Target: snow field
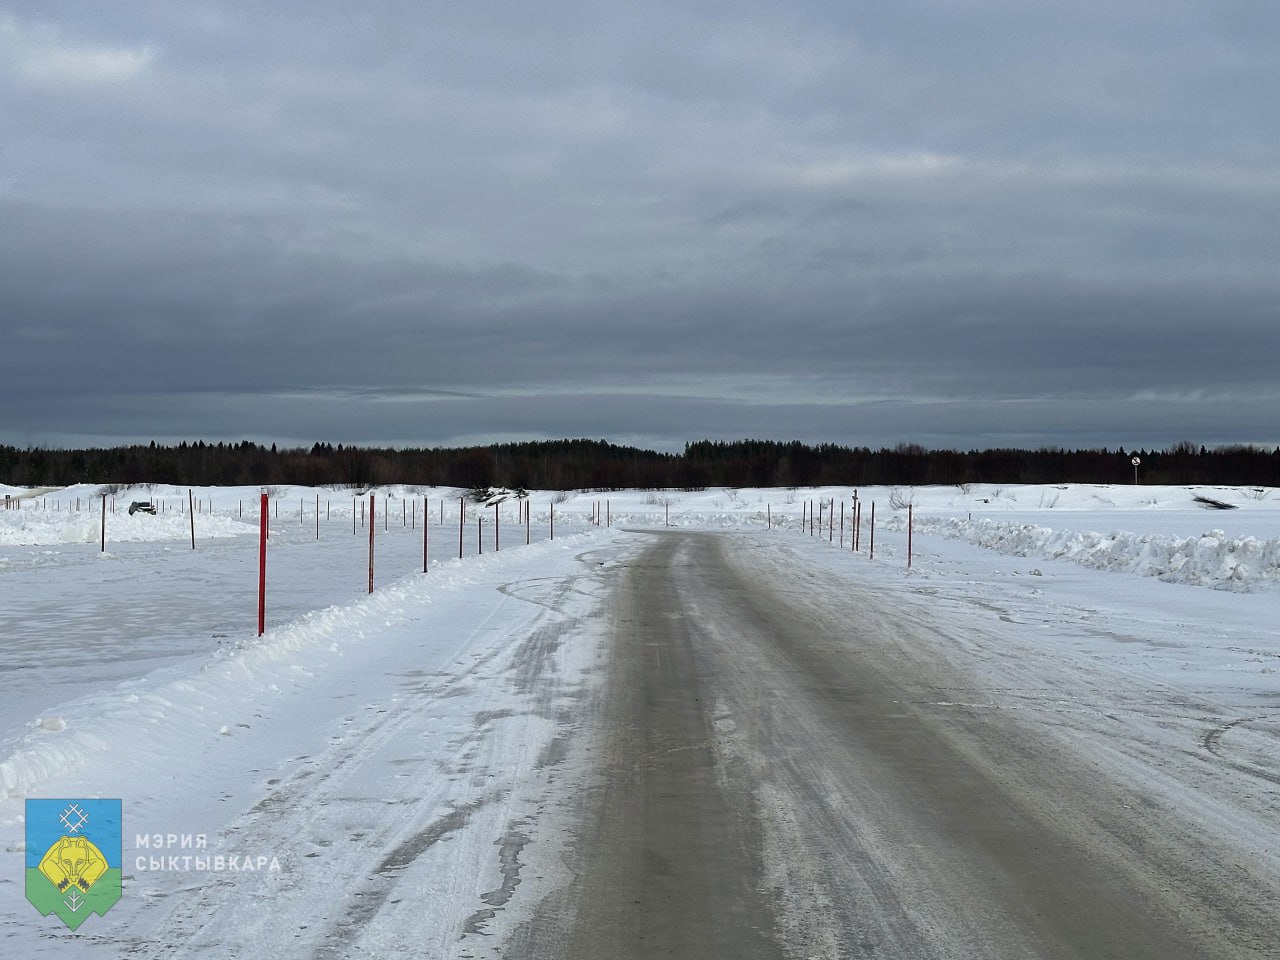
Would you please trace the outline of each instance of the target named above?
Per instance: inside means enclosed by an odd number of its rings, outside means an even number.
[[[23,853],[22,801],[31,795],[126,797],[127,832],[206,833],[212,852],[282,856],[282,873],[237,877],[134,871],[129,894],[100,927],[104,956],[203,956],[208,942],[245,957],[298,955],[393,954],[409,928],[432,956],[473,955],[480,938],[520,919],[513,886],[563,882],[565,784],[573,781],[581,744],[564,737],[600,664],[604,624],[597,616],[611,570],[637,542],[624,529],[673,527],[741,531],[736,550],[765,577],[794,579],[799,592],[819,589],[796,572],[827,566],[845,582],[902,597],[902,641],[982,676],[971,688],[938,690],[937,709],[1016,711],[1127,774],[1138,804],[1149,793],[1198,811],[1258,857],[1266,857],[1280,777],[1273,763],[1280,687],[1280,640],[1273,609],[1278,508],[1269,491],[1187,488],[864,488],[863,551],[853,554],[851,489],[533,493],[532,546],[526,547],[514,504],[498,504],[504,549],[493,552],[492,508],[467,508],[459,560],[456,491],[415,488],[376,490],[377,590],[367,596],[367,531],[348,492],[292,488],[274,491],[268,564],[268,631],[256,638],[257,489],[201,489],[195,552],[183,514],[132,518],[138,539],[110,536],[122,512],[108,515],[108,553],[97,549],[97,516],[53,508],[93,489],[42,492],[50,506],[0,514],[0,850],[15,864]],[[0,882],[0,940],[26,958],[50,955],[64,946],[30,918],[18,884]],[[382,911],[362,927],[318,914],[339,906],[330,886],[343,877],[366,877],[354,890]],[[1191,788],[1185,772],[1165,783],[1162,765],[1184,755],[1216,766]],[[278,909],[270,926],[245,927],[244,905],[267,897]],[[835,499],[836,519],[823,507],[823,535],[801,529],[810,504]],[[429,497],[431,573],[422,576],[421,499]],[[905,566],[907,501],[915,511],[914,566]],[[1206,511],[1191,499],[1200,494],[1239,505],[1236,511]],[[867,558],[869,503],[877,503],[876,559]],[[136,498],[186,500],[186,489],[155,488]],[[135,948],[150,936],[157,945],[150,955]],[[547,538],[554,503],[557,540]]]

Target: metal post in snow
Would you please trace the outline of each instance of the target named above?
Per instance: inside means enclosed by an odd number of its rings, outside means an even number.
[[[374,589],[374,558],[375,536],[376,525],[374,521],[375,513],[375,495],[371,493],[369,499],[369,564],[368,591],[371,595]]]
[[[458,537],[459,551],[459,559],[462,559],[464,554],[464,526],[465,498],[460,497],[459,533]]]
[[[500,533],[499,529],[500,525],[500,504],[496,503],[494,504],[495,516],[495,552],[500,551]]]
[[[104,493],[102,497],[101,535],[101,552],[105,553],[105,537],[106,515],[106,497]]]
[[[869,553],[869,559],[874,559],[875,514],[875,501],[873,500],[871,505],[870,528]]]
[[[195,535],[194,512],[190,507],[193,502],[193,493],[189,488],[189,506],[191,533],[191,540],[192,550],[196,549]]]
[[[839,545],[841,550],[843,547],[843,541],[845,525],[844,509],[843,500],[841,500],[840,507],[840,538]]]
[[[912,547],[913,525],[913,504],[908,504],[908,516],[909,520],[908,527],[907,556],[907,568],[910,569],[912,564]]]
[[[423,545],[424,569],[424,574],[428,572],[429,567],[428,552],[428,533],[429,529],[428,514],[428,498],[424,496],[424,522]]]
[[[265,629],[266,564],[267,552],[267,537],[269,524],[268,517],[268,497],[264,492],[260,497],[260,535],[259,568],[258,613],[258,636],[262,636]]]
[[[834,541],[834,516],[835,512],[834,507],[834,498],[831,498],[828,513],[829,543]]]
[[[482,531],[483,517],[478,515],[477,518],[477,556],[482,555]]]
[[[530,505],[528,501],[525,501],[524,506],[524,517],[526,529],[526,545],[531,544],[531,516]]]

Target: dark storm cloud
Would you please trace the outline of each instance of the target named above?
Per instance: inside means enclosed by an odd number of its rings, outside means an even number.
[[[1148,2],[1054,8],[991,0],[973,4],[491,4],[426,10],[415,4],[127,4],[11,5],[0,31],[0,442],[53,444],[187,438],[430,444],[523,436],[625,437],[669,448],[696,437],[767,436],[877,445],[905,440],[945,446],[1276,442],[1280,210],[1273,40],[1280,18],[1267,4]]]

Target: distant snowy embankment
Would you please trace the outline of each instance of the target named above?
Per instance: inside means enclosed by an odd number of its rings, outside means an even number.
[[[1221,529],[1189,537],[1130,533],[1122,531],[1108,533],[1063,531],[1033,524],[974,519],[916,517],[916,531],[964,541],[1014,556],[1069,560],[1091,568],[1132,573],[1167,581],[1208,586],[1218,589],[1244,591],[1280,583],[1280,539],[1260,540],[1254,537],[1228,537]],[[890,521],[890,529],[905,529],[905,518],[899,516]]]
[[[43,510],[32,506],[19,510],[0,510],[0,546],[46,546],[82,543],[98,543],[102,534],[100,513]],[[190,519],[186,516],[174,513],[156,516],[140,513],[130,516],[124,509],[108,514],[106,520],[106,539],[109,546],[113,542],[154,542],[187,540],[191,535]],[[257,532],[257,526],[226,517],[199,515],[194,519],[197,539],[211,539],[253,534]]]

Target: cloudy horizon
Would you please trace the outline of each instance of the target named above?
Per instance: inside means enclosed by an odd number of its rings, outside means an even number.
[[[206,440],[416,446],[588,436],[669,451],[697,439],[764,438],[857,446],[1162,448],[1176,443],[1280,445],[1274,358],[1280,355],[1280,180],[1277,143],[1280,11],[1257,0],[1093,2],[1058,8],[1001,0],[870,3],[490,3],[475,5],[276,3],[264,8],[205,0],[188,4],[8,3],[0,24],[0,444],[66,446]]]

